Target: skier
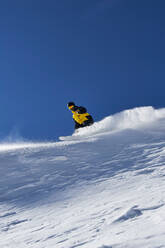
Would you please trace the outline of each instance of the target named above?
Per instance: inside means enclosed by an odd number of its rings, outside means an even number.
[[[70,111],[71,110],[73,114],[73,116],[72,116],[75,122],[75,129],[77,129],[88,126],[92,125],[94,122],[92,116],[88,113],[87,112],[86,108],[79,106],[81,107],[76,106],[74,102],[69,102],[67,105]]]

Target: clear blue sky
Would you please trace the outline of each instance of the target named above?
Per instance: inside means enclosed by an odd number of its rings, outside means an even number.
[[[71,118],[71,114],[67,109],[66,105],[68,101],[73,101],[80,105],[85,106],[97,121],[108,115],[133,107],[151,105],[155,107],[164,107],[165,91],[165,1],[160,0],[64,0],[6,0],[0,2],[0,105],[0,141],[16,129],[24,138],[37,140],[54,139],[61,135],[70,135],[73,130],[73,122]]]

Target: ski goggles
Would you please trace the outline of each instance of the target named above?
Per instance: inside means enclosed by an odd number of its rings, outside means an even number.
[[[70,106],[67,107],[71,110],[74,108],[74,105]]]

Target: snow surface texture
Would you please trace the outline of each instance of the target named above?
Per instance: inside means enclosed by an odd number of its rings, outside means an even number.
[[[165,247],[165,109],[156,110],[151,107],[143,107],[125,111],[106,118],[90,127],[84,128],[74,135],[67,141],[60,141],[49,143],[36,143],[28,142],[0,143],[0,247],[5,248],[74,248],[78,247],[87,248],[159,248]]]

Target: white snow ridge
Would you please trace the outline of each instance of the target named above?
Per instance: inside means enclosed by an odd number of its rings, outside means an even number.
[[[5,248],[111,248],[165,248],[165,109],[156,110],[151,107],[143,107],[125,111],[106,118],[90,127],[82,129],[67,140],[48,143],[24,143],[0,144],[0,247]]]

